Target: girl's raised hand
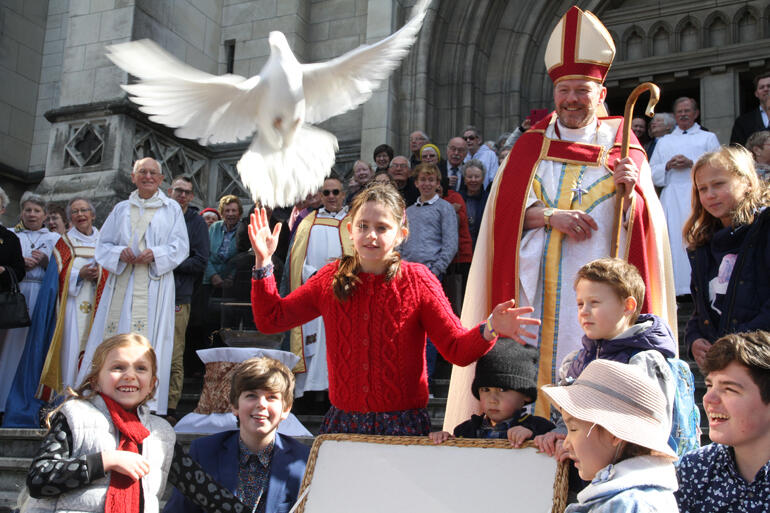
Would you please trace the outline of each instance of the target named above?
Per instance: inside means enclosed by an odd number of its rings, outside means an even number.
[[[511,299],[507,301],[499,304],[493,309],[491,322],[493,329],[497,332],[498,336],[508,337],[523,345],[528,345],[522,337],[537,339],[537,333],[524,329],[526,325],[538,326],[541,324],[541,320],[523,316],[534,311],[533,306],[514,308],[515,304],[515,300]]]
[[[136,481],[148,474],[150,470],[150,466],[149,461],[139,454],[127,451],[115,450],[111,451],[102,451],[102,462],[105,473],[109,471],[115,471],[128,476]]]
[[[248,229],[249,238],[254,251],[256,260],[255,264],[257,268],[262,268],[270,263],[270,259],[276,248],[278,241],[281,227],[281,223],[277,223],[272,232],[270,231],[266,210],[263,208],[256,208],[250,217],[250,223]]]

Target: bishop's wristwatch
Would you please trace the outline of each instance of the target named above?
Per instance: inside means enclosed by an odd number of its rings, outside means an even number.
[[[555,209],[553,208],[547,208],[543,211],[545,225],[546,229],[551,227],[551,218],[555,211]]]

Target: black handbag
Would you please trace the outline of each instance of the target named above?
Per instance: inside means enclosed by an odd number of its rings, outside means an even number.
[[[8,329],[31,326],[31,322],[25,298],[20,289],[14,270],[6,266],[4,274],[6,274],[10,280],[10,286],[9,290],[0,291],[0,329]]]

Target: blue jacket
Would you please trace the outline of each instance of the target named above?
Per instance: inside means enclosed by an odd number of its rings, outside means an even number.
[[[294,504],[298,497],[310,448],[291,438],[276,433],[274,449],[270,466],[270,475],[266,500],[266,513],[286,513]],[[224,487],[234,492],[237,488],[239,467],[238,430],[231,430],[197,439],[192,442],[189,453],[190,457],[199,463],[203,469]],[[203,513],[202,509],[187,500],[176,488],[162,513]]]
[[[577,494],[578,502],[568,505],[564,513],[672,513],[678,511],[674,493],[678,486],[673,462],[665,458],[653,456],[641,456],[624,460],[599,470],[589,485]]]
[[[459,192],[466,204],[467,215],[469,222],[469,228],[471,235],[474,249],[477,240],[483,214],[489,194],[489,188],[482,189],[481,194],[476,196],[469,196],[465,182],[462,182]]]
[[[566,369],[566,377],[569,382],[577,378],[588,363],[596,359],[612,360],[627,364],[631,358],[642,351],[655,350],[661,353],[664,357],[669,358],[676,356],[676,342],[668,325],[660,318],[652,314],[640,314],[635,323],[636,330],[632,330],[628,335],[610,340],[595,340],[583,335],[582,348],[575,354],[566,356],[562,369],[570,359],[569,365]],[[648,327],[643,327],[648,323],[652,324]]]
[[[765,208],[750,226],[738,251],[738,256],[729,280],[721,317],[713,315],[709,301],[709,288],[708,277],[716,274],[715,266],[719,265],[712,257],[711,243],[698,247],[694,250],[688,251],[692,271],[691,280],[691,290],[695,305],[695,310],[687,325],[685,339],[689,348],[697,338],[703,338],[712,343],[725,334],[755,330],[770,330],[770,247],[770,208]]]
[[[214,274],[218,274],[223,278],[231,278],[236,270],[230,261],[237,252],[237,225],[229,248],[223,259],[218,253],[224,239],[225,226],[224,221],[218,221],[209,226],[210,253],[207,266],[204,274],[203,283],[206,284],[210,283],[210,279]]]

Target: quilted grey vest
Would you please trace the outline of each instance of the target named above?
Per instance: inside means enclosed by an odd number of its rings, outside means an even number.
[[[60,410],[65,416],[73,437],[71,452],[72,458],[108,450],[116,450],[118,445],[118,434],[111,420],[106,405],[99,395],[89,400],[68,400]],[[138,408],[138,415],[141,422],[150,431],[150,435],[142,443],[142,454],[150,463],[150,473],[141,479],[141,483],[144,505],[144,513],[157,513],[159,509],[159,501],[164,489],[173,454],[173,448],[175,441],[175,432],[165,420],[150,414],[145,405]],[[30,497],[22,507],[22,513],[75,512],[104,512],[106,495],[111,473],[94,481],[90,485],[49,499],[35,499]]]

